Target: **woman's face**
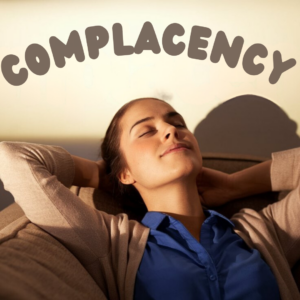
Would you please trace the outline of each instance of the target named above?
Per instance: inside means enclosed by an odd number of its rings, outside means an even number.
[[[134,184],[140,193],[144,189],[154,189],[171,183],[178,180],[195,180],[197,175],[201,171],[202,163],[202,159],[200,150],[196,139],[192,133],[187,129],[184,121],[181,115],[177,113],[169,104],[161,101],[150,99],[135,102],[129,109],[128,109],[120,121],[120,147],[128,167],[119,178],[125,184]],[[184,143],[189,149],[182,147],[168,153],[164,153],[170,148],[178,143]]]

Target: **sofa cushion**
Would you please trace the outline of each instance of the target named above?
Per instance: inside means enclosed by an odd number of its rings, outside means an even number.
[[[4,209],[0,212],[0,230],[17,219],[24,215],[24,212],[18,204],[14,202],[14,203],[10,205]]]
[[[29,221],[26,216],[22,216],[0,230],[0,299],[17,299],[21,300],[36,299],[106,299],[98,286],[76,258],[58,241],[53,237]]]

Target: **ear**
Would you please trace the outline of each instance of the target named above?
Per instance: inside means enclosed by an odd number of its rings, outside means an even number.
[[[128,185],[132,184],[136,182],[132,176],[129,170],[127,168],[119,174],[118,177],[121,183],[124,184]]]

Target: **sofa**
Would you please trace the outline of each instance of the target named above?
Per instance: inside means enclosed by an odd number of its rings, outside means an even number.
[[[102,292],[89,274],[72,253],[67,250],[58,240],[28,220],[19,206],[14,203],[0,212],[0,299],[33,299],[105,299]],[[111,214],[117,214],[121,212],[127,213],[131,219],[140,221],[145,213],[145,207],[135,205],[129,201],[122,201],[115,199],[107,192],[95,189],[72,186],[71,191],[78,195],[87,204]],[[269,158],[256,157],[248,155],[241,155],[213,153],[203,153],[203,166],[229,173],[235,172],[252,166]],[[270,192],[232,201],[227,204],[213,209],[229,218],[241,209],[247,207],[258,211],[269,204],[282,199],[290,191]],[[300,291],[300,263],[297,263],[291,271]]]

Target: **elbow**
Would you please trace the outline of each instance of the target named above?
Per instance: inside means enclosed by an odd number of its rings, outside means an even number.
[[[1,143],[0,141],[0,156],[2,160],[2,157],[7,158],[9,158],[13,156],[19,152],[19,149],[21,149],[23,143],[19,142],[6,141],[2,141]]]
[[[14,167],[19,160],[21,151],[20,150],[22,147],[22,143],[18,142],[13,142],[3,141],[1,142],[0,143],[0,176],[1,180],[3,175],[9,171],[13,171]]]
[[[16,151],[15,146],[16,142],[13,142],[4,141],[0,142],[0,157],[1,165],[7,160],[11,158],[13,158],[12,157]]]

